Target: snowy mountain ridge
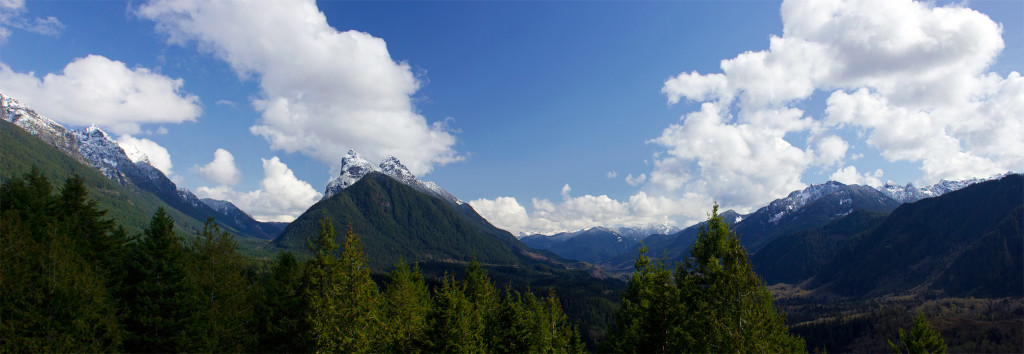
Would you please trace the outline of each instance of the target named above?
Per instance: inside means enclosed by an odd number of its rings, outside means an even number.
[[[73,130],[69,130],[60,124],[41,115],[32,109],[12,98],[0,93],[0,113],[3,119],[11,122],[76,159],[96,168],[106,177],[122,185],[134,184],[140,187],[140,181],[131,177],[144,177],[154,186],[165,184],[175,190],[181,201],[196,208],[203,203],[188,189],[179,189],[160,171],[150,164],[148,156],[137,150],[127,150],[96,125]]]
[[[356,183],[369,173],[374,172],[382,173],[421,192],[441,199],[454,205],[461,205],[465,203],[433,182],[418,180],[395,156],[389,156],[376,166],[353,150],[349,150],[341,160],[339,176],[327,183],[322,201],[327,199]]]
[[[912,203],[924,199],[940,196],[944,194],[962,189],[970,185],[987,181],[1000,179],[1014,173],[1011,171],[985,178],[972,178],[960,180],[951,180],[941,179],[939,182],[932,185],[918,188],[911,183],[901,186],[889,180],[885,185],[876,188],[881,192],[901,203]]]

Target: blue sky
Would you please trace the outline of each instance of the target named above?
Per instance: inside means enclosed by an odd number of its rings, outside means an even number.
[[[0,90],[71,128],[96,123],[196,194],[230,200],[261,220],[289,220],[316,201],[345,151],[352,147],[373,161],[393,153],[425,180],[432,180],[475,207],[491,221],[514,232],[552,232],[600,225],[674,223],[683,226],[704,217],[713,202],[748,212],[795,189],[834,178],[847,183],[933,183],[941,178],[982,177],[1024,167],[1024,120],[1018,108],[1024,105],[1024,82],[1018,74],[1024,65],[1024,2],[984,1],[926,4],[905,1],[853,2],[829,1],[471,2],[257,1],[253,2],[101,1],[0,1],[0,6]]]

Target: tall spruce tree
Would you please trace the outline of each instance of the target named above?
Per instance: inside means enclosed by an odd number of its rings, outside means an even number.
[[[383,321],[380,311],[379,289],[370,277],[360,240],[350,229],[346,234],[344,248],[339,257],[335,257],[336,244],[334,240],[337,235],[329,218],[325,217],[321,222],[319,236],[308,245],[315,255],[309,264],[308,287],[306,293],[308,305],[307,316],[309,323],[311,343],[317,352],[366,352],[374,350]]]
[[[190,274],[197,288],[199,297],[199,310],[197,314],[202,335],[194,339],[202,351],[217,352],[242,352],[250,350],[253,340],[253,304],[252,297],[253,287],[250,281],[245,275],[246,269],[242,255],[237,252],[237,245],[229,232],[220,229],[212,216],[206,222],[194,241],[191,250]]]
[[[616,327],[609,333],[608,338],[603,345],[605,350],[615,352],[670,352],[679,346],[678,341],[688,335],[687,333],[671,333],[680,326],[681,317],[686,316],[681,313],[678,288],[672,285],[672,273],[662,261],[653,261],[646,255],[647,249],[642,247],[635,263],[635,270],[622,295],[622,305],[616,315]]]
[[[198,300],[195,296],[198,292],[188,274],[189,265],[185,251],[174,229],[174,221],[161,207],[153,216],[149,225],[144,231],[144,237],[133,246],[126,259],[125,280],[119,297],[126,308],[123,319],[126,331],[125,350],[129,352],[177,352],[199,349],[192,344],[196,341]]]
[[[307,323],[301,314],[306,314],[305,289],[303,279],[303,263],[299,263],[294,255],[289,252],[282,251],[278,255],[275,262],[268,273],[264,276],[261,282],[262,295],[259,300],[259,305],[256,309],[257,332],[259,337],[258,347],[260,351],[274,352],[310,352],[305,334],[309,331]]]
[[[683,264],[676,270],[676,281],[679,291],[680,313],[685,313],[676,332],[683,340],[671,351],[694,352],[796,352],[805,350],[803,340],[789,334],[782,315],[777,312],[772,295],[754,272],[739,238],[718,213],[718,206],[716,203],[709,218],[700,229],[697,238]]]
[[[386,324],[382,333],[384,334],[382,350],[386,352],[415,353],[429,350],[427,334],[428,326],[428,315],[431,309],[431,302],[430,293],[422,273],[417,265],[410,267],[402,261],[389,275],[389,280],[385,290],[385,306]]]
[[[718,208],[716,204],[707,222],[701,226],[698,236],[684,262],[676,268],[673,287],[672,274],[663,263],[650,261],[642,250],[636,262],[636,269],[622,297],[622,306],[616,316],[616,326],[610,333],[604,349],[616,352],[796,352],[805,350],[803,340],[789,334],[783,318],[776,310],[771,294],[753,271],[746,253],[737,236],[717,213]]]

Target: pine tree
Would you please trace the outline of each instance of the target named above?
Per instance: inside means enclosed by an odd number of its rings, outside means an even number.
[[[896,345],[892,341],[888,341],[890,347],[894,353],[910,353],[914,354],[921,353],[945,353],[948,348],[938,332],[931,327],[922,311],[918,311],[913,327],[908,335],[902,328],[898,330],[900,345]]]
[[[662,261],[653,262],[646,255],[647,249],[642,247],[635,263],[635,270],[622,296],[622,305],[616,315],[616,326],[610,333],[604,345],[609,352],[669,352],[678,346],[677,341],[686,337],[688,333],[670,333],[679,326],[681,314],[678,288],[672,286],[672,273]]]
[[[805,350],[803,340],[789,334],[783,318],[776,310],[772,296],[760,279],[754,272],[739,238],[718,214],[718,208],[716,204],[707,222],[701,226],[697,238],[683,264],[676,270],[676,280],[679,291],[680,313],[685,313],[677,332],[678,336],[683,339],[673,351],[694,352],[793,352]]]
[[[126,259],[125,278],[119,297],[123,302],[126,309],[123,319],[127,333],[124,350],[131,352],[174,352],[191,350],[194,337],[199,335],[196,331],[195,314],[198,310],[197,291],[188,274],[188,261],[183,247],[174,230],[174,222],[161,207],[154,215],[149,226],[145,229],[143,238],[133,246]]]
[[[405,353],[422,352],[429,349],[427,336],[428,324],[428,315],[431,310],[431,297],[423,276],[417,264],[410,268],[403,261],[389,274],[389,280],[385,292],[385,311],[387,322],[383,332],[386,336],[383,341],[383,351]]]
[[[122,336],[116,319],[114,303],[106,288],[106,280],[75,241],[75,237],[61,220],[69,219],[69,210],[58,207],[58,199],[52,196],[52,187],[36,168],[23,178],[15,178],[0,186],[0,251],[0,331],[0,352],[38,352],[111,351],[118,350]],[[78,220],[82,223],[95,225],[102,222],[97,215],[84,215]]]
[[[256,309],[257,329],[259,336],[259,343],[258,347],[261,351],[274,352],[305,352],[309,351],[304,335],[308,330],[305,319],[299,314],[306,314],[306,305],[304,297],[303,267],[290,252],[281,251],[278,255],[276,261],[261,283],[262,296]]]
[[[463,286],[458,285],[452,277],[448,276],[443,279],[441,286],[434,291],[434,302],[430,316],[430,324],[429,337],[432,345],[431,352],[483,352],[486,348],[482,334],[483,324],[481,320],[474,315],[473,305],[466,296]]]
[[[371,279],[367,262],[367,257],[363,251],[360,238],[349,228],[346,233],[344,246],[339,261],[341,294],[340,320],[342,336],[339,349],[343,352],[363,352],[376,351],[384,322],[383,315],[381,309],[380,292],[376,283]]]
[[[673,287],[673,275],[662,262],[652,262],[642,249],[635,265],[635,270],[622,297],[622,305],[616,316],[616,326],[610,333],[605,345],[606,350],[617,352],[795,352],[804,350],[803,339],[789,335],[782,316],[775,309],[772,296],[754,272],[738,237],[717,213],[716,204],[709,219],[700,229],[698,236],[684,262],[676,268]]]
[[[321,222],[319,236],[308,245],[314,253],[314,259],[309,262],[308,288],[306,294],[308,303],[307,318],[309,322],[311,343],[317,352],[365,352],[373,350],[383,322],[379,302],[379,290],[371,278],[366,263],[366,257],[362,250],[359,237],[350,230],[346,233],[344,248],[339,258],[335,258],[334,253],[337,248],[334,239],[336,235],[332,222],[326,216]]]
[[[202,335],[195,339],[202,351],[217,352],[243,352],[249,349],[254,338],[251,334],[253,313],[252,298],[252,285],[244,274],[246,270],[242,255],[237,252],[237,245],[229,232],[220,230],[212,216],[205,222],[203,230],[198,233],[191,250],[190,274],[196,285],[200,301],[198,314]]]

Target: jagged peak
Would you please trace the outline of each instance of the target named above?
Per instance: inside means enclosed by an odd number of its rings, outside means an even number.
[[[376,166],[371,163],[354,150],[350,150],[342,157],[339,175],[328,183],[322,199],[325,200],[354,184],[371,172],[378,172],[395,179],[420,191],[434,196],[455,204],[463,204],[463,202],[432,182],[426,182],[418,180],[399,159],[393,156],[389,156]]]

